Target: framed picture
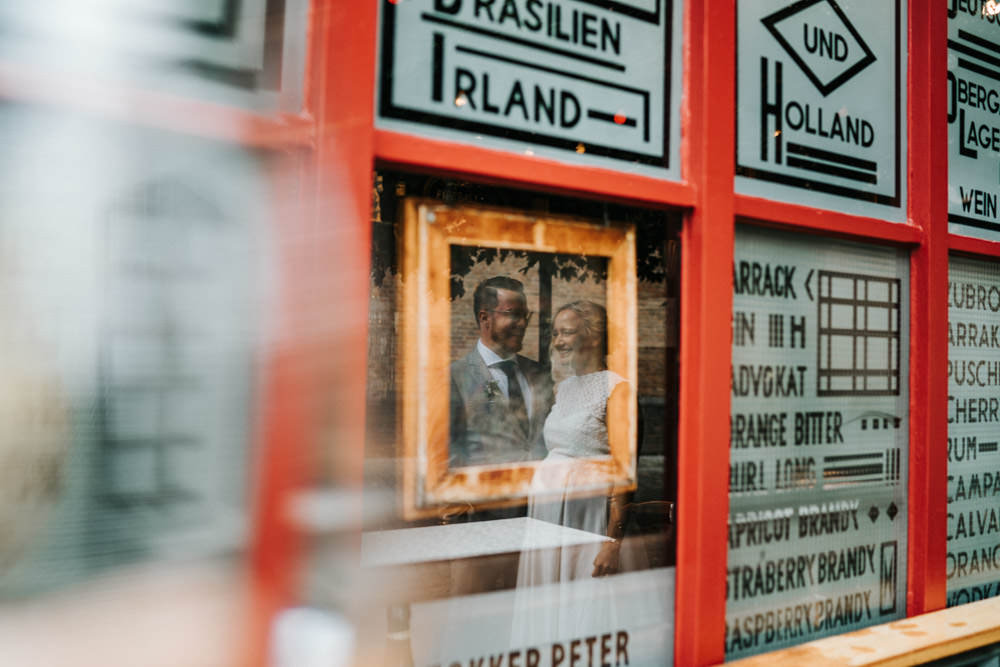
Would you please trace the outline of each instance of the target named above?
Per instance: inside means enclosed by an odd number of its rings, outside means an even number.
[[[590,496],[634,489],[636,480],[637,307],[634,227],[626,225],[597,225],[564,217],[531,215],[500,209],[445,205],[435,200],[407,199],[399,246],[401,286],[401,321],[398,369],[404,516],[411,518],[444,515],[456,507],[487,508],[524,504],[529,496]]]

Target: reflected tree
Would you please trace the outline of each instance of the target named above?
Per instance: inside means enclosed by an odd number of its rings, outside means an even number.
[[[495,205],[547,214],[568,215],[594,221],[597,225],[632,224],[636,230],[636,266],[638,280],[654,283],[665,281],[679,261],[678,246],[667,231],[669,217],[668,213],[615,206],[602,202],[541,196],[530,193],[500,189],[482,184],[407,175],[385,175],[377,173],[373,182],[372,197],[373,228],[371,277],[374,285],[381,287],[385,279],[396,274],[397,231],[395,222],[397,206],[408,193],[431,198],[450,204]],[[512,259],[523,260],[522,275],[537,269],[539,294],[538,318],[541,362],[546,364],[552,316],[552,280],[584,283],[590,280],[599,282],[607,279],[607,262],[605,258],[576,254],[558,254],[484,247],[452,246],[450,280],[452,300],[463,297],[466,291],[465,278],[476,265],[490,265]]]

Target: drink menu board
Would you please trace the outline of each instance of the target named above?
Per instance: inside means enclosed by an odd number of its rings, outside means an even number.
[[[746,194],[898,221],[905,219],[906,121],[906,15],[908,3],[897,0],[874,2],[863,0],[760,0],[736,3],[736,190]]]
[[[998,210],[998,196],[1000,180],[997,159],[1000,154],[1000,130],[996,118],[1000,108],[1000,44],[997,40],[1000,8],[993,0],[948,0],[948,70],[947,74],[949,151],[948,155],[949,193],[948,219],[950,232],[993,240],[1000,238],[1000,214]]]
[[[948,503],[946,572],[947,580],[947,603],[951,606],[995,596],[1000,592],[1000,521],[996,500],[1000,493],[1000,394],[1000,264],[958,257],[950,259],[948,294],[949,313],[948,414]]]
[[[899,250],[744,227],[736,230],[733,272],[734,288],[726,628],[726,658],[744,657],[905,616],[908,407],[908,256]]]

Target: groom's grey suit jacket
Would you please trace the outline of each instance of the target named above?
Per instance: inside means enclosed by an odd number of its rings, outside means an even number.
[[[541,430],[553,403],[552,381],[546,368],[525,357],[517,355],[516,362],[528,381],[532,394],[532,412],[527,431],[512,415],[507,398],[499,391],[492,374],[476,348],[469,354],[451,364],[450,431],[449,463],[451,467],[515,462],[545,458],[546,451]]]

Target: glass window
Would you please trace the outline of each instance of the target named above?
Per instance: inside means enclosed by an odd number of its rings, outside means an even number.
[[[406,2],[380,1],[380,75],[378,83],[377,124],[388,129],[558,160],[567,164],[596,166],[679,180],[681,45],[681,0],[629,0],[606,2],[497,3],[468,0],[410,0]]]
[[[1000,491],[1000,474],[997,444],[1000,404],[996,389],[1000,384],[1000,343],[996,334],[1000,328],[1000,270],[996,263],[953,256],[950,260],[948,292],[949,317],[948,330],[949,352],[948,375],[948,547],[946,566],[948,606],[952,606],[998,595],[1000,583],[1000,533],[995,497]]]
[[[6,386],[0,394],[0,466],[9,483],[1,483],[0,599],[9,600],[75,584],[129,564],[239,556],[247,546],[249,531],[249,484],[258,347],[264,319],[260,299],[265,290],[267,196],[266,157],[234,146],[54,112],[8,107],[0,109],[0,123],[12,166],[3,182],[0,243],[6,257],[0,280],[0,337]]]
[[[672,661],[674,465],[676,458],[678,241],[676,220],[668,214],[406,174],[380,172],[375,181],[368,396],[369,426],[365,463],[366,525],[362,541],[362,577],[372,577],[373,622],[364,628],[363,654],[388,649],[410,656],[415,664],[454,664],[502,655],[525,664],[626,660],[633,664],[666,664]],[[395,641],[409,631],[406,647]]]
[[[735,237],[729,539],[726,622],[726,655],[735,659],[905,616],[908,413],[908,258],[902,251],[739,226]]]
[[[948,212],[949,232],[993,240],[997,240],[998,218],[998,205],[993,166],[996,159],[998,145],[995,140],[995,116],[999,109],[997,83],[1000,78],[996,56],[996,9],[988,3],[953,2],[948,3],[948,70],[946,83],[948,98]]]
[[[859,0],[790,3],[783,0],[762,0],[737,4],[737,161],[735,187],[741,193],[901,222],[905,220],[907,29],[907,2],[872,3]]]

